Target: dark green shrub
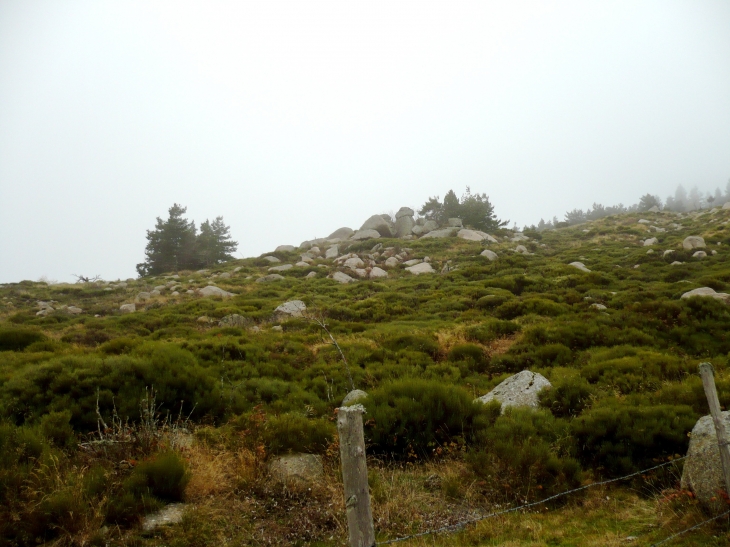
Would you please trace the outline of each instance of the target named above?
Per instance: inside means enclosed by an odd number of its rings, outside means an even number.
[[[474,473],[484,479],[496,492],[501,492],[507,499],[531,500],[544,498],[550,495],[576,486],[580,483],[581,471],[577,460],[573,457],[574,447],[568,434],[569,426],[566,421],[557,419],[546,411],[535,411],[531,409],[511,408],[498,418],[492,427],[487,429],[479,446],[468,453],[467,459]]]
[[[461,387],[445,385],[442,381],[407,379],[385,384],[371,391],[367,399],[363,403],[367,410],[366,419],[366,435],[372,452],[396,459],[419,458],[430,457],[439,447],[446,447],[453,442],[458,444],[472,441],[499,415],[499,405],[485,405],[473,401],[473,397]]]
[[[110,498],[106,506],[106,510],[105,519],[107,523],[118,525],[130,525],[139,521],[145,515],[157,511],[163,507],[164,503],[152,496],[147,495],[137,496],[133,493],[124,489],[116,495]]]
[[[552,387],[542,390],[539,395],[539,399],[540,405],[549,410],[554,416],[559,418],[576,416],[582,412],[589,405],[594,394],[594,390],[585,379],[578,376],[573,375],[561,379],[552,381]]]
[[[333,423],[323,418],[315,419],[306,417],[296,413],[286,413],[268,419],[265,423],[262,432],[262,440],[268,452],[272,454],[279,454],[295,452],[314,453],[323,453],[334,438],[335,432],[335,427]]]
[[[465,343],[456,345],[448,352],[448,360],[452,362],[466,362],[469,370],[475,372],[484,372],[489,364],[489,358],[482,347],[475,344]]]
[[[33,343],[45,340],[46,336],[41,332],[27,328],[5,328],[0,330],[0,351],[22,351]]]
[[[577,441],[580,459],[586,465],[603,469],[610,475],[619,475],[649,467],[659,458],[670,455],[687,453],[688,435],[699,416],[689,406],[671,405],[650,406],[637,401],[623,401],[610,399],[601,402],[583,413],[572,422],[572,431]]]
[[[527,298],[523,300],[517,299],[506,302],[495,309],[494,312],[495,316],[504,319],[513,319],[522,315],[533,314],[544,316],[557,316],[566,312],[567,310],[566,306],[544,298]]]
[[[438,342],[431,336],[416,334],[403,334],[389,337],[383,341],[383,346],[392,351],[397,351],[406,349],[423,352],[429,355],[433,358],[437,358],[439,350]]]
[[[520,330],[520,326],[516,323],[511,321],[495,320],[472,326],[467,328],[465,333],[467,340],[486,344],[494,340],[504,336],[508,336],[514,334]]]
[[[75,448],[77,444],[77,440],[73,429],[69,423],[72,415],[70,409],[58,412],[52,412],[43,416],[40,422],[40,429],[44,437],[59,448],[71,449]]]
[[[157,455],[154,459],[139,464],[134,470],[131,477],[132,490],[140,494],[147,493],[165,501],[182,501],[185,487],[190,479],[184,460],[174,451],[167,451]],[[140,486],[146,488],[148,492],[140,491]]]
[[[497,307],[501,305],[510,300],[514,299],[514,296],[510,294],[508,295],[498,294],[500,295],[487,295],[482,297],[478,299],[476,303],[476,307],[482,309],[492,309]]]
[[[100,346],[99,351],[104,354],[109,355],[118,355],[130,352],[142,342],[138,339],[124,337],[120,337],[106,342]]]

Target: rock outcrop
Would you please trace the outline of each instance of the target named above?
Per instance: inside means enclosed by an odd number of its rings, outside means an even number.
[[[730,294],[724,293],[718,293],[713,289],[709,287],[702,287],[683,293],[680,298],[682,299],[686,299],[694,297],[708,297],[717,299],[722,301],[726,303],[730,303]]]
[[[395,234],[395,228],[393,224],[390,220],[386,220],[383,215],[373,215],[364,222],[359,231],[360,232],[368,230],[374,230],[378,232],[381,237],[393,237]]]
[[[284,303],[279,306],[275,309],[275,313],[286,315],[292,317],[301,317],[306,310],[306,305],[303,301],[299,300],[293,300]]]
[[[684,239],[682,244],[684,249],[686,250],[701,249],[706,247],[705,241],[702,237],[698,236],[689,236]]]
[[[210,285],[198,290],[198,293],[202,296],[219,296],[224,298],[228,298],[234,296],[234,293],[231,293],[220,288],[215,286]]]

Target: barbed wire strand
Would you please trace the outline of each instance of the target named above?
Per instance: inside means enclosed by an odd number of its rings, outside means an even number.
[[[376,545],[387,545],[433,534],[437,534],[449,531],[454,531],[467,525],[498,516],[522,510],[531,507],[544,504],[555,499],[590,488],[624,480],[640,475],[659,468],[667,466],[688,458],[699,455],[697,454],[679,457],[643,470],[637,471],[621,477],[596,482],[550,496],[539,501],[529,503],[465,520],[454,524],[446,525],[441,527],[381,542],[377,542]]]
[[[702,522],[674,534],[658,542],[652,544],[650,547],[654,547],[665,543],[685,533],[701,527],[710,522],[718,519],[722,517],[730,514],[730,509],[724,513],[708,519]]]

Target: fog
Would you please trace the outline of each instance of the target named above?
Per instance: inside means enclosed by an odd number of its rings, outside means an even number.
[[[3,0],[0,4],[0,283],[41,278],[70,282],[73,273],[112,279],[136,276],[135,265],[144,260],[145,234],[173,203],[183,204],[196,224],[222,214],[239,246],[238,256],[256,256],[277,246],[325,236],[340,226],[358,228],[369,215],[420,205],[430,196],[470,190],[489,195],[499,217],[523,226],[596,203],[636,203],[642,194],[671,195],[679,184],[711,193],[730,179],[730,9],[728,1],[510,2],[103,2]]]

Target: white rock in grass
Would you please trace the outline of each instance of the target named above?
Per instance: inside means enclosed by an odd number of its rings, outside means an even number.
[[[681,295],[680,299],[686,299],[694,297],[708,297],[717,299],[722,301],[726,303],[730,303],[730,294],[724,293],[718,293],[713,289],[709,287],[702,287],[687,292]]]
[[[356,280],[348,275],[342,272],[334,272],[336,273],[332,274],[332,279],[340,283],[341,283],[345,284],[355,282]]]
[[[428,274],[436,273],[430,263],[423,262],[406,268],[406,270],[415,275]]]
[[[281,245],[277,247],[276,246],[275,252],[291,252],[293,251],[297,248],[291,245]]]
[[[275,312],[293,317],[301,317],[306,310],[306,305],[303,301],[299,300],[292,300],[278,306],[275,310]]]
[[[476,401],[487,403],[495,399],[501,403],[502,413],[508,407],[528,407],[537,409],[539,405],[538,396],[539,392],[548,387],[551,387],[551,383],[541,374],[525,370],[506,379],[485,395],[476,399]]]
[[[582,271],[586,272],[590,272],[592,270],[590,270],[581,262],[573,262],[569,264],[569,265]]]
[[[234,293],[231,293],[217,287],[210,285],[198,290],[198,293],[203,296],[220,296],[224,298],[228,298],[234,296]]]
[[[369,276],[371,279],[374,278],[386,278],[388,277],[388,273],[382,269],[378,267],[373,267],[370,272]]]
[[[491,262],[492,262],[498,259],[498,255],[494,252],[488,249],[481,252],[480,255],[485,257]]]
[[[687,236],[683,241],[683,248],[686,250],[705,248],[706,246],[705,242],[703,238],[699,236]]]
[[[266,260],[271,263],[279,263],[282,261],[278,258],[273,256],[264,256],[263,259]]]
[[[707,253],[704,251],[697,251],[691,256],[694,258],[702,259],[707,257]]]
[[[126,313],[132,313],[136,311],[136,306],[133,302],[129,304],[125,304],[121,305],[119,309],[121,313],[125,314]]]

